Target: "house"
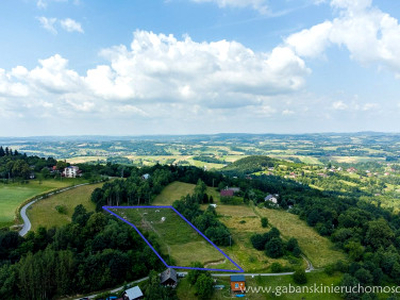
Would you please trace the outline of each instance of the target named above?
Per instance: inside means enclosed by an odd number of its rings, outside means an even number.
[[[77,176],[81,176],[81,171],[80,173],[79,167],[75,166],[69,166],[64,169],[63,173],[62,173],[64,177],[69,178],[76,178]]]
[[[144,180],[148,180],[150,178],[150,174],[147,173],[141,176],[143,177],[140,177]]]
[[[278,197],[271,194],[270,194],[264,198],[265,203],[267,201],[268,201],[272,203],[276,204],[278,203],[277,198]]]
[[[221,190],[220,195],[222,197],[233,197],[234,193],[234,191],[229,189],[224,189],[226,190]]]
[[[161,285],[175,287],[178,281],[177,278],[177,274],[175,270],[171,268],[169,268],[160,274],[160,281]]]
[[[245,277],[244,275],[232,275],[230,278],[231,291],[234,292],[239,292],[243,293],[246,286],[246,282]]]
[[[143,299],[144,297],[144,295],[139,286],[135,286],[125,291],[124,296],[123,294],[123,299],[126,300],[130,300]]]
[[[235,194],[236,193],[240,192],[240,188],[238,187],[230,187],[232,188],[228,188],[228,190],[232,190]]]
[[[217,204],[209,204],[210,207],[216,208],[217,206]]]

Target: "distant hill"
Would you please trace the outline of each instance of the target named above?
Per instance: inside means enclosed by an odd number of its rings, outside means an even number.
[[[225,173],[248,174],[263,170],[265,168],[270,167],[274,167],[278,162],[278,160],[271,158],[267,156],[249,156],[238,160],[231,164],[219,170],[224,173]]]

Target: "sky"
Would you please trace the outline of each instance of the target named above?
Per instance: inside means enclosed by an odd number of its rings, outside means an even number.
[[[400,2],[391,0],[116,0],[1,0],[0,6],[0,136],[87,135],[147,135],[170,134],[358,132],[363,131],[400,132]]]

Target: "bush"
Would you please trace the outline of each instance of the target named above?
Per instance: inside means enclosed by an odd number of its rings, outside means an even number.
[[[56,209],[58,213],[63,214],[67,214],[67,209],[65,205],[58,205],[54,208]]]
[[[267,255],[272,258],[278,258],[284,255],[284,248],[282,240],[278,237],[275,237],[273,238],[265,244],[265,250]]]
[[[307,277],[304,269],[297,269],[292,276],[295,283],[299,284],[303,284],[307,283]]]
[[[283,268],[281,264],[276,262],[272,264],[271,267],[271,272],[274,273],[278,273],[282,272]]]
[[[261,218],[261,224],[263,228],[266,228],[268,225],[268,219],[266,217],[262,217],[264,218]]]

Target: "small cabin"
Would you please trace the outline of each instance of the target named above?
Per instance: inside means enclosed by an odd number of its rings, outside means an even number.
[[[246,286],[246,282],[245,277],[244,275],[232,275],[230,278],[231,291],[234,292],[238,292],[243,293]]]
[[[169,268],[160,274],[160,281],[161,285],[166,286],[170,286],[174,287],[176,286],[178,281],[177,278],[177,273],[174,269],[170,268]]]

